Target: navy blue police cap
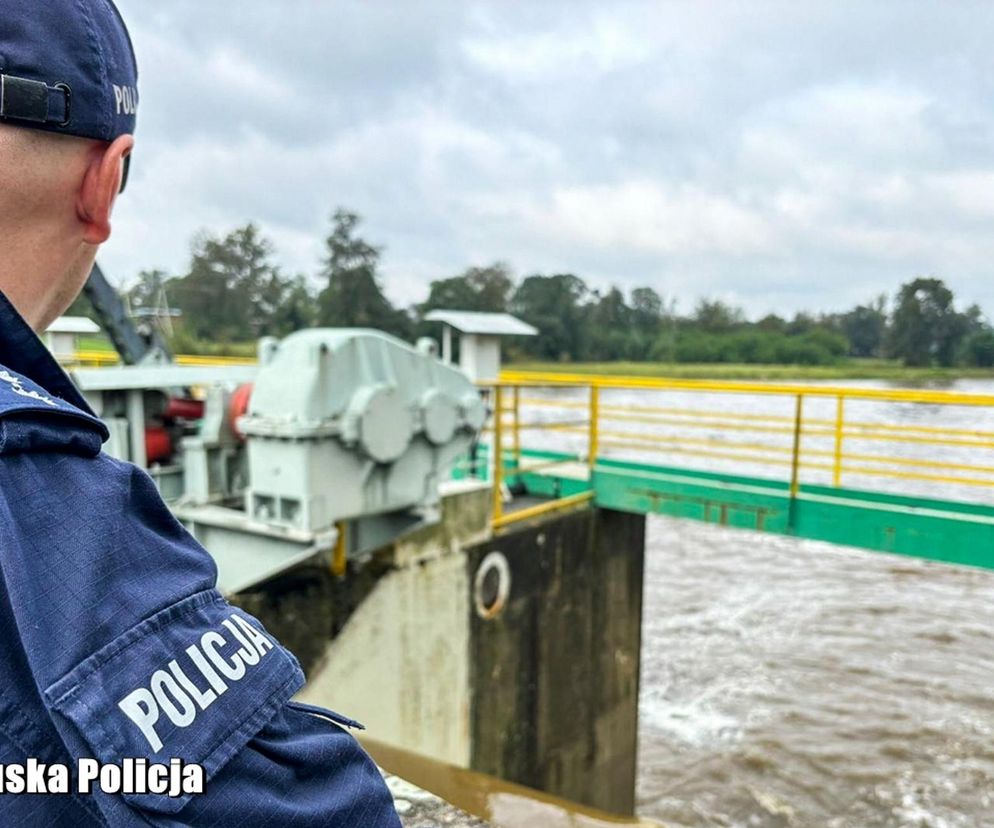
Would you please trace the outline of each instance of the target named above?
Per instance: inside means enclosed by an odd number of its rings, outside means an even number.
[[[57,133],[108,142],[135,131],[138,101],[137,65],[131,40],[120,13],[111,0],[0,0],[0,122]]]

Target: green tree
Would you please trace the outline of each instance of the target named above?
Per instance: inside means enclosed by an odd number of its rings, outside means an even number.
[[[633,290],[631,294],[631,319],[632,323],[638,331],[648,337],[655,338],[661,330],[666,314],[665,304],[661,296],[653,289],[649,287],[641,287]]]
[[[260,233],[255,224],[249,224],[221,238],[202,233],[195,239],[189,272],[184,277],[167,281],[164,286],[171,302],[182,311],[184,331],[199,338],[224,341],[243,341],[274,333],[273,319],[284,294],[285,281],[272,259],[272,245]],[[143,297],[149,286],[153,288],[158,277],[149,275],[139,295]]]
[[[127,291],[127,297],[132,309],[143,308],[157,308],[161,306],[166,296],[166,286],[171,277],[164,271],[157,269],[140,271],[137,282]]]
[[[733,307],[719,300],[702,299],[697,305],[692,321],[698,329],[711,333],[720,333],[729,331],[742,325],[745,319],[744,315],[741,309]]]
[[[756,323],[756,327],[763,331],[782,333],[786,332],[788,323],[781,317],[775,314],[769,314]]]
[[[524,346],[528,353],[541,358],[555,360],[578,359],[582,351],[585,334],[584,325],[585,312],[582,305],[588,294],[588,288],[580,278],[571,274],[559,274],[551,276],[534,275],[526,278],[516,290],[511,303],[512,312],[539,329],[539,336],[527,339]]]
[[[964,336],[971,336],[974,334],[990,330],[990,326],[987,321],[986,317],[979,305],[973,303],[961,316],[961,325]]]
[[[965,332],[962,316],[955,311],[953,292],[938,278],[918,278],[902,286],[898,294],[890,332],[890,352],[909,366],[925,366],[935,363],[944,366],[952,365],[956,354]]]
[[[840,326],[850,343],[850,354],[856,357],[876,357],[882,354],[887,331],[886,299],[882,296],[870,305],[859,305],[841,317]]]
[[[411,336],[411,322],[405,313],[394,308],[384,294],[380,286],[377,272],[381,249],[370,244],[357,235],[357,228],[361,220],[357,214],[339,208],[333,215],[331,232],[326,240],[326,257],[320,277],[327,284],[318,297],[318,321],[322,326],[371,328],[387,332],[406,339]]]
[[[613,286],[604,294],[594,293],[586,308],[585,323],[586,334],[584,338],[581,358],[604,361],[639,358],[631,352],[637,350],[638,343],[634,340],[633,315],[621,291]]]
[[[660,335],[666,321],[667,309],[663,299],[655,290],[649,287],[641,287],[633,290],[631,294],[629,317],[630,327],[625,348],[626,358],[634,360],[644,360],[652,358],[658,352]]]
[[[786,326],[786,334],[793,336],[800,336],[808,333],[818,326],[818,322],[813,315],[805,312],[798,312],[790,322]]]
[[[432,310],[441,309],[489,312],[506,312],[514,285],[508,266],[500,261],[486,267],[471,267],[458,276],[431,282],[427,301],[418,307],[418,313],[422,316]]]
[[[299,275],[294,279],[285,281],[280,284],[280,295],[275,303],[271,326],[275,335],[283,336],[315,325],[317,316],[314,296],[305,276]]]
[[[970,365],[980,367],[994,367],[994,330],[988,329],[976,331],[965,341],[965,361]]]

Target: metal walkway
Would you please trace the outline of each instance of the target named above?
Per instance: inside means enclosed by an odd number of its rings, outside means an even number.
[[[491,405],[495,412],[489,441],[471,472],[496,479],[492,519],[497,530],[560,509],[579,508],[588,503],[623,511],[666,515],[994,569],[994,396],[936,391],[649,379],[504,372],[500,386],[491,389]],[[512,507],[513,494],[545,497],[545,502],[522,509]],[[503,462],[493,467],[494,445]]]

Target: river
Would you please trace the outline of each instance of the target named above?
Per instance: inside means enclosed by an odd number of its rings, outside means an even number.
[[[877,828],[980,828],[994,823],[994,573],[659,517],[649,517],[641,701],[639,813],[670,826]],[[882,418],[928,424],[994,428],[992,411],[923,407],[877,411]],[[918,483],[915,490],[937,496],[955,495],[943,487]],[[955,390],[992,391],[990,383],[959,383]],[[682,405],[702,402],[685,396]]]
[[[994,572],[967,569],[652,516],[649,527],[645,589],[640,748],[639,813],[674,826],[825,826],[829,828],[974,828],[994,824]]]

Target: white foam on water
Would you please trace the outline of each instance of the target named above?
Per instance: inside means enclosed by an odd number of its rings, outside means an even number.
[[[741,722],[733,716],[723,713],[704,704],[690,702],[679,704],[668,703],[660,700],[644,706],[642,710],[643,726],[656,731],[684,744],[697,747],[712,746],[722,743],[734,743],[741,738],[743,730]]]

